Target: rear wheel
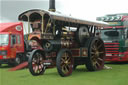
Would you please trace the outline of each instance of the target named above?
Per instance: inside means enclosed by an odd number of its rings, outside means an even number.
[[[34,51],[30,56],[28,61],[28,65],[30,73],[35,76],[43,74],[45,70],[45,65],[44,67],[43,60],[45,59],[45,55],[39,51]]]
[[[60,50],[57,56],[56,63],[57,68],[58,72],[60,75],[61,76],[63,77],[68,76],[72,74],[73,64],[73,60],[71,52],[67,49],[63,49],[61,50]]]
[[[90,71],[94,71],[103,69],[104,65],[104,61],[105,51],[104,43],[103,42],[100,38],[94,37],[93,39],[92,37],[89,43],[88,52],[88,56],[86,64],[87,69]]]

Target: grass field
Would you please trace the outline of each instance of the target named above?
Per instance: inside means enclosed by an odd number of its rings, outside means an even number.
[[[28,69],[26,69],[10,72],[8,71],[9,67],[7,66],[2,66],[0,69],[0,85],[128,85],[128,63],[119,64],[117,63],[115,64],[107,64],[105,65],[109,66],[113,68],[108,70],[104,70],[93,72],[88,72],[84,65],[82,66],[78,66],[76,70],[74,71],[73,72],[71,76],[67,77],[60,77],[58,73],[57,72],[56,68],[52,69],[47,69],[44,74],[45,75],[37,76],[33,76],[29,73]]]

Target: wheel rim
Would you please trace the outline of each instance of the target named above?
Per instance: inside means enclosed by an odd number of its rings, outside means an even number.
[[[72,66],[73,62],[72,64],[72,58],[68,52],[66,52],[62,55],[61,60],[61,67],[62,71],[65,75],[69,75],[72,71]]]
[[[92,66],[97,70],[102,69],[104,64],[104,59],[105,53],[104,42],[103,44],[102,40],[94,40],[96,41],[92,44],[91,49],[91,56]]]
[[[39,74],[43,72],[45,67],[44,66],[43,62],[44,58],[43,58],[42,54],[41,54],[37,52],[36,52],[34,56],[33,54],[32,63],[32,67],[33,71],[35,74]]]

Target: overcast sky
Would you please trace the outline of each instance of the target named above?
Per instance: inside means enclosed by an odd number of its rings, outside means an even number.
[[[97,18],[95,17],[103,16],[107,14],[122,13],[128,13],[128,5],[127,0],[56,0],[56,10],[67,15],[70,15],[77,18],[88,20],[94,21]],[[0,0],[0,22],[14,22],[18,21],[18,15],[23,12],[27,10],[34,9],[43,9],[48,10],[49,6],[49,0]]]

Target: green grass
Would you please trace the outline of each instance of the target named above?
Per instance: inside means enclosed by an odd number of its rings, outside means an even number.
[[[74,71],[73,72],[71,76],[67,77],[60,77],[58,73],[57,72],[56,68],[52,69],[47,69],[44,74],[45,75],[37,76],[33,76],[29,73],[28,69],[26,69],[10,72],[7,70],[10,69],[6,66],[2,66],[4,67],[0,68],[0,85],[128,85],[128,65],[127,63],[125,64],[107,64],[107,66],[111,66],[113,68],[109,70],[104,70],[93,72],[88,72],[86,68],[85,70],[85,66],[78,66],[78,68]]]

